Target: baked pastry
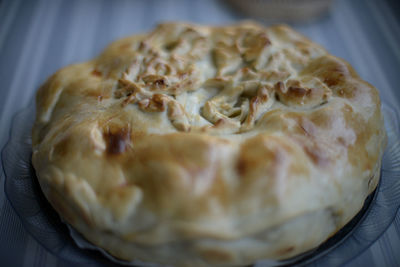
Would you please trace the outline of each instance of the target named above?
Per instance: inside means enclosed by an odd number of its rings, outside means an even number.
[[[105,249],[117,258],[179,266],[231,266],[250,264],[259,259],[286,259],[316,247],[344,226],[361,208],[365,199],[376,187],[380,174],[380,163],[386,140],[378,92],[373,86],[362,80],[345,61],[330,55],[322,48],[286,26],[265,27],[249,22],[223,27],[210,27],[178,23],[161,24],[151,33],[129,37],[112,43],[101,55],[91,61],[63,68],[50,77],[37,93],[37,115],[33,130],[33,163],[41,188],[49,201],[62,217],[94,244]]]

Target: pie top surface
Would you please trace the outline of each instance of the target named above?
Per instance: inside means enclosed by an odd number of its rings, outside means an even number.
[[[376,187],[385,138],[378,92],[374,87],[362,80],[345,61],[330,55],[322,48],[286,26],[274,26],[266,28],[250,21],[223,27],[211,27],[179,23],[161,24],[150,33],[128,37],[113,43],[101,54],[91,61],[66,67],[51,76],[37,93],[37,115],[33,133],[33,164],[45,195],[63,218],[83,233],[88,239],[123,259],[151,259],[151,250],[138,250],[133,246],[160,247],[167,244],[176,244],[176,254],[184,248],[180,244],[187,244],[187,254],[207,262],[248,263],[258,257],[279,259],[294,255],[316,246],[339,229],[357,213],[367,195]],[[304,237],[302,233],[273,242],[273,237],[265,237],[264,242],[273,244],[255,256],[229,253],[250,246],[258,234],[293,222],[306,225],[308,214],[321,214],[327,218],[320,223],[320,237]],[[178,263],[179,255],[160,263]]]

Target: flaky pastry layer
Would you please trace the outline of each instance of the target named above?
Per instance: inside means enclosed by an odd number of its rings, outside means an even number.
[[[33,164],[44,194],[62,217],[89,240],[119,258],[179,266],[198,266],[211,265],[226,266],[250,264],[259,259],[285,259],[316,247],[346,224],[361,208],[365,199],[378,183],[380,163],[386,141],[378,92],[374,87],[362,80],[345,61],[330,55],[322,48],[286,26],[264,27],[248,21],[226,27],[211,27],[179,23],[162,24],[149,33],[130,37],[114,42],[100,55],[91,61],[63,68],[50,77],[37,93],[37,113],[33,133]]]

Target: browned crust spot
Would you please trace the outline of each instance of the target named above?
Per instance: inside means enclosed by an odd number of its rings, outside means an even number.
[[[106,150],[109,155],[117,155],[122,153],[125,152],[130,142],[130,135],[131,135],[130,131],[126,128],[121,128],[120,130],[114,131],[109,129],[104,135],[104,139],[106,140]]]

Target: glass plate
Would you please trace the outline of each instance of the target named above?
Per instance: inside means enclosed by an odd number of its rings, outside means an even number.
[[[105,252],[96,248],[81,237],[78,233],[71,229],[71,234],[68,228],[61,220],[42,194],[31,163],[31,131],[35,114],[34,101],[30,105],[16,114],[13,121],[9,140],[2,151],[2,162],[5,175],[5,193],[10,203],[26,229],[37,241],[51,253],[68,263],[83,266],[107,266],[126,263],[122,261],[117,261]],[[336,234],[315,250],[285,261],[260,261],[254,266],[279,265],[303,265],[337,266],[349,262],[360,254],[376,241],[386,230],[394,219],[400,204],[400,152],[399,119],[394,109],[384,104],[382,109],[385,117],[385,125],[388,136],[388,145],[384,155],[379,186],[374,193],[369,196],[363,208],[352,221]],[[75,243],[74,238],[81,247],[87,248],[81,248]]]

